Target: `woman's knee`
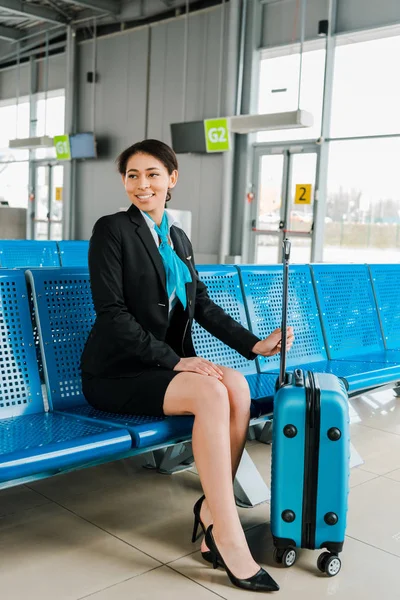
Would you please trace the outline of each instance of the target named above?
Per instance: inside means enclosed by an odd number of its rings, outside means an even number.
[[[243,374],[233,369],[226,369],[224,373],[223,382],[228,392],[228,395],[231,408],[233,411],[248,412],[250,408],[251,398],[248,382],[247,381]]]
[[[200,382],[197,392],[196,413],[197,414],[203,413],[210,416],[212,415],[221,417],[225,416],[229,417],[229,413],[230,407],[228,391],[224,385],[216,378],[208,376],[204,376]]]
[[[192,373],[185,372],[180,374],[173,379],[167,390],[164,400],[164,411],[167,415],[191,413],[195,415],[204,414],[221,418],[225,415],[229,418],[230,405],[228,391],[224,385],[217,379],[213,377]]]

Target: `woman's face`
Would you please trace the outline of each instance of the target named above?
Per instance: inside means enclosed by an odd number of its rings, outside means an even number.
[[[142,153],[138,153],[130,157],[127,164],[126,173],[122,177],[126,192],[131,202],[141,210],[150,213],[162,213],[165,206],[167,191],[176,185],[178,174],[176,170],[170,175],[163,163],[151,155]]]

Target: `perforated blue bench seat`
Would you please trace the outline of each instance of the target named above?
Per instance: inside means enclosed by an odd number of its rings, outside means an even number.
[[[311,266],[317,301],[322,317],[322,324],[327,344],[328,355],[330,359],[345,361],[364,361],[375,365],[379,370],[379,363],[386,366],[393,365],[392,371],[395,375],[397,369],[397,379],[400,379],[400,352],[395,348],[387,351],[382,334],[381,325],[370,275],[370,271],[376,273],[375,269],[364,264],[329,265],[320,264]],[[383,306],[386,313],[386,322],[390,315],[395,319],[396,309],[400,321],[400,308],[396,286],[392,284],[392,292],[394,296],[391,301],[391,309],[387,310],[388,297],[385,293],[386,301]],[[384,283],[389,284],[386,277]]]
[[[66,267],[88,267],[88,256],[89,242],[82,240],[70,240],[66,241],[61,241],[57,242],[59,253],[61,266]]]
[[[60,262],[59,255],[56,241],[17,240],[0,240],[0,268],[18,268],[41,267],[60,267]]]
[[[289,306],[288,323],[293,326],[295,333],[295,342],[287,359],[287,371],[299,368],[316,372],[325,372],[332,373],[346,380],[350,393],[397,382],[400,378],[400,364],[397,364],[395,352],[385,352],[382,343],[380,352],[357,355],[333,356],[329,360],[320,320],[324,325],[325,313],[321,310],[321,320],[315,296],[309,265],[294,265],[290,267],[289,284]],[[238,267],[246,297],[249,321],[252,331],[261,338],[281,325],[282,295],[282,265],[259,266],[253,265]],[[279,355],[270,358],[258,357],[260,373],[279,373]],[[346,319],[356,320],[356,316],[340,306],[340,298],[344,293],[343,289],[337,300],[338,312]],[[331,265],[317,265],[323,269]]]
[[[128,431],[91,423],[87,421],[54,413],[39,413],[8,418],[0,420],[0,483],[42,474],[51,475],[73,467],[77,467],[90,462],[113,457],[130,450],[132,446],[132,441]]]
[[[400,264],[375,264],[369,266],[369,270],[376,302],[378,309],[378,314],[382,330],[384,343],[387,350],[400,351],[400,300],[399,296],[400,284]]]
[[[88,405],[82,393],[79,363],[82,350],[95,318],[91,294],[88,270],[79,268],[32,270],[26,273],[32,287],[37,321],[41,339],[44,368],[49,404],[52,410],[102,423],[126,428],[132,436],[134,447],[140,449],[191,439],[193,418],[188,416],[160,418],[120,415],[98,411]],[[273,391],[276,377],[262,378],[258,375],[254,361],[249,361],[214,338],[196,323],[193,332],[194,343],[199,354],[224,365],[239,369],[247,377],[254,399],[251,410],[252,417],[259,418],[263,414],[272,412]],[[233,316],[246,324],[246,319],[238,275],[235,267],[200,267],[201,276],[207,283],[211,295]]]
[[[57,411],[60,414],[66,414],[79,417],[90,422],[96,422],[100,424],[123,428],[128,431],[132,439],[132,448],[137,449],[141,449],[190,440],[192,434],[193,416],[159,417],[151,417],[135,415],[120,415],[98,410],[92,407],[82,398],[83,404]]]
[[[67,416],[45,413],[37,365],[25,277],[22,271],[9,269],[0,269],[0,487],[7,487],[4,482],[52,474],[96,460],[117,456],[131,449],[132,445],[131,437],[127,430],[108,427]]]

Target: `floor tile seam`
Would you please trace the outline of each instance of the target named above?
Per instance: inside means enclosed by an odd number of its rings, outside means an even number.
[[[380,477],[382,477],[382,475],[372,473],[368,473],[375,476],[368,479],[368,480],[357,483],[350,486],[349,485],[349,490],[351,493],[351,490],[356,488],[363,484],[371,482]],[[366,472],[365,470],[364,472]]]
[[[26,508],[5,513],[0,513],[0,519],[6,518],[12,516],[18,515],[45,506],[47,506],[53,503],[53,501],[48,499],[47,498],[48,501],[34,506],[30,506]]]
[[[391,479],[384,476],[386,475],[382,474],[379,474],[369,473],[375,476],[365,481],[359,483],[355,485],[350,487],[349,491],[351,494],[351,490],[357,488],[361,486],[366,485],[376,480],[377,479],[382,478]],[[390,481],[394,481],[396,480],[392,480]]]
[[[191,577],[179,571],[170,565],[168,564],[169,565],[164,565],[168,568],[177,573],[183,577],[196,584],[206,590],[210,593],[214,595],[223,600],[228,600],[226,597],[219,594],[205,585],[197,581]]]
[[[95,595],[112,588],[127,582],[137,578],[141,576],[161,568],[165,565],[160,564],[159,566],[154,567],[150,569],[127,578],[100,589],[78,598],[75,600],[84,600],[91,597],[95,596]]]
[[[400,437],[400,433],[392,432],[393,431],[388,431],[385,429],[379,429],[381,428],[371,426],[364,423],[357,423],[358,426],[360,426],[377,431],[383,432],[389,434],[389,435],[393,435],[397,437]]]
[[[376,546],[370,543],[353,536],[346,533],[345,537],[353,540],[379,551],[392,556],[400,560],[400,555],[396,554],[378,546]]]
[[[161,567],[164,563],[158,559],[152,556],[143,550],[116,535],[93,522],[89,519],[77,513],[71,509],[65,506],[59,502],[51,500],[51,502],[63,509],[72,514],[81,520],[92,525],[93,526],[128,546],[136,550],[154,560],[158,562]],[[42,496],[48,498],[43,493]]]

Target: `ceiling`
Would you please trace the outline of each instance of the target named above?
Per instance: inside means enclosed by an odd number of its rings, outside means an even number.
[[[168,13],[174,15],[180,14],[188,8],[192,8],[196,5],[217,4],[226,0],[210,2],[195,0],[0,0],[0,59],[9,57],[18,51],[22,55],[24,51],[32,48],[36,44],[43,44],[46,39],[50,41],[64,33],[69,25],[77,29],[92,26],[95,22],[97,27],[105,25],[117,26],[162,17]]]

